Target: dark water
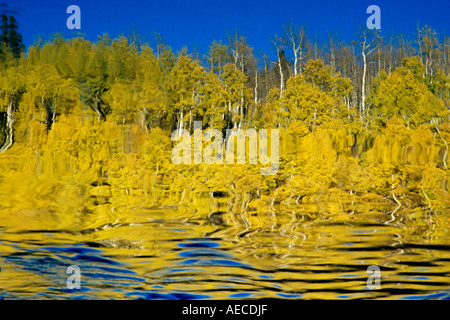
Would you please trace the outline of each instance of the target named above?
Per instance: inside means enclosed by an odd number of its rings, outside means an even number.
[[[275,208],[274,212],[242,213],[219,212],[212,214],[191,208],[163,205],[148,207],[116,208],[101,216],[87,212],[77,214],[32,210],[0,210],[0,297],[4,299],[235,299],[249,298],[318,299],[450,299],[450,240],[448,212],[444,210],[423,209],[396,211],[391,208],[363,209],[335,215],[321,213],[305,214],[298,208]],[[70,264],[79,266],[81,273],[81,289],[69,289],[66,282],[69,275],[65,272]],[[367,287],[369,265],[377,265],[381,270],[380,288],[371,289]]]

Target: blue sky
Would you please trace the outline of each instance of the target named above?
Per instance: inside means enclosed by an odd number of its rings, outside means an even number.
[[[429,0],[425,1],[411,0],[375,0],[317,1],[293,0],[191,0],[187,1],[163,0],[125,0],[0,0],[5,6],[0,6],[0,11],[13,10],[20,12],[16,16],[26,46],[33,44],[39,34],[45,41],[52,33],[59,32],[68,37],[75,36],[75,31],[67,30],[66,21],[69,16],[66,12],[68,6],[74,4],[81,8],[81,31],[87,39],[95,41],[98,35],[107,32],[113,38],[123,33],[129,33],[134,28],[146,37],[146,41],[152,41],[152,32],[159,31],[165,40],[175,51],[179,51],[183,46],[187,46],[190,52],[195,46],[203,55],[213,40],[226,40],[226,32],[237,30],[246,37],[250,45],[254,47],[256,55],[262,52],[273,54],[273,48],[269,40],[273,34],[282,34],[282,25],[291,20],[297,24],[308,25],[310,38],[326,41],[328,31],[335,31],[342,40],[349,41],[353,39],[360,26],[364,26],[369,15],[365,12],[368,6],[374,4],[381,8],[381,26],[384,34],[401,33],[414,36],[417,22],[429,25],[436,29],[441,36],[445,33],[450,35],[450,0]]]

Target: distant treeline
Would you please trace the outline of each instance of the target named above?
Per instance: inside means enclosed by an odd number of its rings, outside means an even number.
[[[244,37],[236,33],[229,36],[227,43],[213,42],[205,58],[184,49],[176,54],[157,34],[154,48],[141,42],[137,35],[112,39],[105,33],[95,44],[82,38],[65,39],[58,34],[49,42],[36,44],[17,54],[11,43],[11,35],[3,42],[0,66],[0,153],[4,153],[2,182],[15,181],[13,176],[20,166],[12,155],[22,154],[22,166],[28,166],[30,178],[37,174],[57,180],[90,185],[106,184],[128,195],[130,190],[162,190],[166,192],[203,194],[221,192],[232,194],[247,202],[268,195],[272,204],[279,199],[294,199],[297,204],[309,195],[340,190],[351,196],[373,194],[400,202],[412,193],[417,205],[448,202],[450,186],[448,171],[450,134],[449,116],[450,94],[449,71],[450,37],[441,44],[434,30],[426,26],[418,29],[416,42],[407,41],[403,36],[387,38],[374,31],[362,30],[358,39],[351,44],[342,43],[331,34],[329,44],[322,46],[307,37],[306,27],[287,24],[284,36],[272,39],[278,56],[276,61],[256,56]],[[280,168],[276,175],[260,177],[258,165],[174,165],[170,158],[172,130],[194,130],[194,121],[202,121],[203,126],[216,129],[280,128]]]

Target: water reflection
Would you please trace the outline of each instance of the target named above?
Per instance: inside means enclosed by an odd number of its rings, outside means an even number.
[[[3,219],[7,213],[1,210],[0,259],[0,296],[5,299],[51,299],[56,298],[79,299],[231,299],[254,298],[312,299],[398,298],[407,299],[449,299],[450,251],[448,232],[448,218],[444,212],[397,212],[397,220],[392,223],[390,215],[379,211],[357,212],[332,218],[323,214],[312,216],[280,210],[275,216],[270,212],[246,213],[245,217],[238,213],[225,212],[220,215],[226,224],[213,223],[207,214],[185,208],[157,206],[152,208],[123,210],[124,214],[104,218],[77,217],[68,228],[64,229],[60,219],[52,219],[55,215],[48,214],[43,224],[41,214],[32,215],[17,211],[13,214],[25,216],[21,220]],[[82,277],[80,290],[71,290],[66,287],[67,267],[73,264],[80,266]],[[381,289],[369,290],[366,283],[368,277],[367,268],[371,265],[378,265],[381,270]],[[422,218],[433,219],[433,224],[416,222]]]

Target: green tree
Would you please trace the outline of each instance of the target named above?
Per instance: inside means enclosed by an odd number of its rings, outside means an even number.
[[[6,151],[13,145],[14,139],[14,129],[13,124],[15,120],[15,114],[21,97],[25,91],[24,80],[17,67],[8,68],[4,73],[0,73],[0,112],[4,113],[6,119],[4,127],[4,134],[5,138],[3,143],[0,148],[0,153]]]
[[[25,48],[23,44],[23,40],[22,36],[18,31],[19,26],[16,20],[13,16],[8,16],[4,14],[1,17],[0,32],[1,30],[0,43],[0,56],[2,60],[6,58],[8,51],[11,52],[14,58],[18,59]]]
[[[222,74],[225,65],[232,62],[232,58],[229,47],[221,42],[212,41],[214,42],[209,46],[208,54],[206,57],[206,62],[209,67],[209,70],[213,72],[218,74]]]
[[[227,92],[225,88],[223,83],[217,74],[210,70],[208,74],[206,75],[203,90],[203,102],[205,110],[204,118],[206,123],[209,127],[214,128],[221,130],[225,129],[227,125],[226,112],[227,114]]]
[[[403,60],[402,65],[389,75],[381,74],[375,84],[367,101],[373,106],[372,116],[381,116],[383,122],[395,115],[403,119],[406,125],[412,125],[416,126],[422,123],[431,121],[434,118],[443,116],[445,113],[445,109],[443,101],[438,99],[428,88],[424,80],[423,73],[424,67],[419,60],[415,58]]]
[[[241,128],[244,120],[244,111],[245,109],[251,101],[252,94],[252,90],[246,86],[247,79],[244,73],[231,63],[224,66],[224,71],[221,76],[227,96],[227,119],[231,120],[231,124],[233,129]]]
[[[169,89],[168,93],[169,105],[169,115],[174,115],[178,117],[177,123],[178,123],[177,127],[181,134],[181,130],[185,128],[185,124],[186,120],[185,115],[187,112],[189,115],[188,121],[190,131],[193,127],[193,120],[196,115],[201,115],[202,113],[200,101],[200,96],[205,75],[204,69],[195,61],[189,56],[183,54],[178,56],[177,61],[170,74],[169,79]]]
[[[289,121],[304,121],[310,125],[318,124],[330,116],[333,105],[333,100],[329,95],[319,90],[319,88],[306,80],[303,75],[298,75],[290,78],[288,81],[282,97],[280,100],[280,108],[284,109],[288,113]]]

